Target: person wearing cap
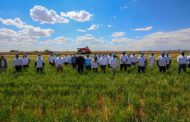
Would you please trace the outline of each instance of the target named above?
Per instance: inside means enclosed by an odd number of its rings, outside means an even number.
[[[126,57],[125,53],[124,51],[120,57],[120,70],[122,71],[124,67],[124,71],[126,71],[127,67],[126,63],[127,61],[127,55]]]
[[[71,63],[74,70],[76,67],[76,58],[77,58],[75,54],[74,54],[71,59]]]
[[[146,57],[145,57],[143,52],[140,53],[142,54],[138,57],[137,62],[138,69],[138,73],[145,73],[145,70],[147,63]]]
[[[65,55],[64,58],[64,64],[67,65],[69,64],[69,56]]]
[[[182,68],[185,73],[186,71],[187,65],[188,63],[186,55],[185,57],[185,52],[182,52],[181,55],[180,54],[177,58],[178,66],[178,72],[180,75]]]
[[[87,56],[85,58],[85,68],[87,71],[91,71],[91,57],[90,59],[89,54],[87,54]]]
[[[106,71],[106,67],[108,64],[107,56],[105,55],[103,55],[100,59],[99,61],[102,72],[105,73]]]
[[[29,68],[29,65],[30,61],[29,57],[25,54],[26,55],[23,55],[22,61],[22,65],[23,69],[25,69]]]
[[[165,73],[166,72],[167,60],[165,56],[165,53],[162,53],[161,56],[158,57],[157,64],[159,68],[159,70],[161,73]]]
[[[22,59],[20,58],[19,57],[18,53],[15,57],[14,62],[13,60],[13,65],[17,73],[18,72],[22,71]]]
[[[59,56],[55,59],[55,63],[56,69],[59,73],[61,71],[62,73],[63,69],[63,66],[64,62],[62,57],[60,56],[62,55],[57,55]]]
[[[151,53],[150,57],[149,58],[149,64],[151,68],[153,68],[155,63],[155,60],[154,53]]]
[[[39,54],[35,62],[36,71],[39,73],[42,73],[44,69],[45,64],[43,60],[43,56],[42,58],[41,54]]]
[[[170,58],[169,53],[166,53],[167,65],[166,67],[168,71],[170,67],[172,62],[171,60],[171,56]]]
[[[80,74],[83,73],[83,72],[85,61],[84,57],[80,54],[76,59],[77,70],[79,74],[80,72]]]
[[[118,66],[118,60],[115,54],[113,54],[113,58],[111,60],[111,64],[110,65],[112,69],[113,76],[115,76],[115,73]]]
[[[91,63],[93,71],[94,72],[98,72],[98,66],[97,57],[95,57]]]
[[[8,64],[6,58],[2,55],[0,59],[0,72],[5,72],[8,66]]]
[[[131,59],[131,63],[134,67],[135,66],[137,62],[137,58],[134,52],[130,57]]]

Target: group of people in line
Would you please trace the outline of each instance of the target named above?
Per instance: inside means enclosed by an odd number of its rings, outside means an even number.
[[[70,56],[66,55],[62,58],[60,54],[55,55],[51,53],[48,59],[49,63],[52,67],[56,67],[56,70],[59,72],[63,71],[63,66],[72,65],[73,69],[76,69],[79,73],[83,73],[84,69],[84,68],[88,71],[98,72],[99,65],[100,67],[102,72],[106,74],[106,69],[107,67],[112,69],[113,75],[115,75],[115,73],[118,68],[120,62],[120,70],[123,71],[121,70],[127,71],[131,67],[136,67],[137,65],[137,72],[140,73],[144,73],[146,69],[148,62],[151,69],[152,67],[152,70],[156,63],[158,67],[160,72],[165,73],[170,68],[172,61],[171,63],[171,58],[168,53],[161,53],[161,55],[156,59],[153,52],[147,59],[143,52],[141,52],[139,57],[138,57],[134,54],[130,55],[123,52],[119,59],[115,53],[107,55],[107,54],[100,55],[94,54],[92,58],[91,56],[87,54],[84,58],[81,54],[77,55],[75,54]],[[16,54],[14,61],[13,59],[13,65],[15,69],[16,72],[20,72],[22,69],[26,69],[29,68],[30,60],[29,56],[24,54],[22,58],[20,58],[18,54],[17,56]],[[185,56],[185,52],[183,52],[177,57],[178,67],[178,73],[181,73],[182,69],[185,73],[186,71],[188,66],[190,69],[190,56]],[[36,59],[34,65],[35,67],[37,72],[43,72],[44,70],[45,63],[43,57],[39,54]],[[8,67],[7,59],[3,56],[1,56],[0,59],[0,72],[5,72]]]

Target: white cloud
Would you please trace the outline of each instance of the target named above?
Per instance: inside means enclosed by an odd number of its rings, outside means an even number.
[[[121,37],[125,35],[125,32],[114,32],[113,34],[112,32],[112,37]]]
[[[21,18],[10,19],[6,19],[0,18],[0,22],[1,22],[5,25],[9,25],[14,26],[18,28],[25,28],[27,25],[23,22],[19,19]]]
[[[66,13],[62,12],[61,13],[62,18],[63,17],[67,17],[74,20],[81,22],[83,22],[90,21],[93,15],[88,12],[84,10],[80,10],[82,11],[71,11]]]
[[[153,29],[153,27],[151,26],[147,26],[149,27],[139,28],[134,29],[134,31],[149,31]]]
[[[81,29],[77,29],[78,32],[86,32],[86,30]]]
[[[113,26],[111,25],[107,25],[107,27],[111,28]]]
[[[148,35],[140,39],[135,39],[121,38],[113,39],[112,42],[114,44],[113,49],[117,49],[124,50],[122,49],[133,50],[170,50],[185,49],[189,49],[190,41],[190,28],[186,29],[183,29],[171,32],[159,32]]]
[[[53,10],[49,10],[46,8],[42,6],[36,6],[38,5],[34,6],[31,10],[30,8],[30,15],[34,21],[40,22],[42,24],[46,24],[44,23],[48,24],[61,23],[69,23],[69,20],[59,15]]]
[[[123,10],[127,9],[128,8],[125,4],[124,6],[121,6],[120,9]]]
[[[89,28],[86,29],[89,31],[93,30],[97,30],[99,26],[100,25],[95,24],[91,25]]]

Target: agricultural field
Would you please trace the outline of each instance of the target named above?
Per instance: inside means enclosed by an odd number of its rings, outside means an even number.
[[[179,75],[177,71],[176,54],[172,60],[172,65],[169,71],[165,74],[159,73],[156,65],[153,70],[148,67],[145,74],[138,74],[136,67],[132,67],[129,72],[122,72],[118,70],[114,79],[112,76],[111,70],[108,68],[106,74],[103,74],[99,68],[99,73],[87,72],[81,75],[71,68],[71,66],[64,67],[64,71],[61,73],[56,72],[55,68],[48,65],[47,56],[44,57],[46,61],[45,70],[45,74],[37,74],[35,71],[34,64],[35,56],[30,56],[31,60],[30,68],[26,71],[24,71],[19,74],[13,74],[12,62],[13,56],[8,56],[9,67],[6,73],[0,75],[0,122],[37,122],[41,121],[46,122],[56,122],[61,121],[65,122],[76,121],[85,121],[89,122],[93,121],[97,122],[101,121],[108,122],[125,122],[142,121],[146,122],[153,121],[166,122],[173,121],[177,122],[190,121],[190,68],[186,74],[182,73]]]

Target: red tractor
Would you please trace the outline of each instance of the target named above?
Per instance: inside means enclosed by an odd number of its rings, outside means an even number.
[[[90,54],[91,52],[91,50],[87,47],[89,46],[82,48],[78,48],[77,47],[78,53],[83,54]]]

